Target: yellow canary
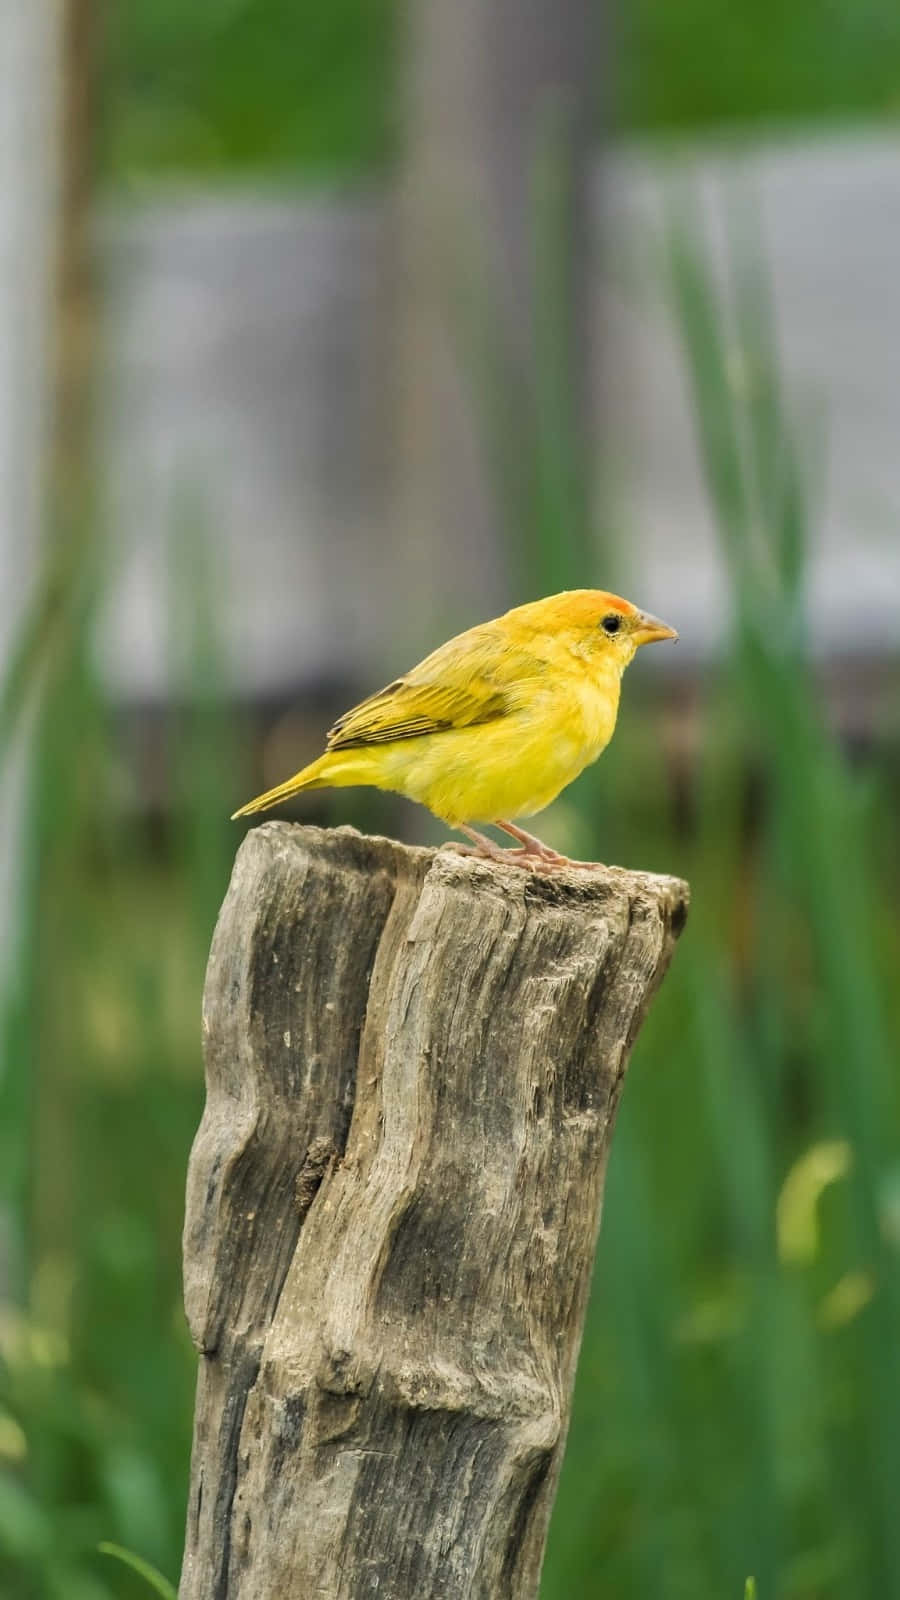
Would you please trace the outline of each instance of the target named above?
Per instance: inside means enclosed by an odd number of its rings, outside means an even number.
[[[342,716],[328,733],[325,753],[291,778],[243,806],[234,817],[260,812],[305,789],[365,785],[396,792],[423,804],[448,825],[468,835],[475,847],[467,853],[544,869],[566,864],[566,859],[509,820],[539,813],[604,750],[615,728],[622,674],[641,644],[678,637],[674,629],[614,594],[595,590],[573,590],[521,606],[452,638],[404,675]],[[503,849],[468,825],[476,820],[493,824],[519,842],[519,849]]]

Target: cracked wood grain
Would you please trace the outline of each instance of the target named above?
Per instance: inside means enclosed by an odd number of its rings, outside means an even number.
[[[208,1099],[189,1164],[184,1242],[185,1305],[200,1361],[181,1600],[527,1600],[536,1595],[547,1526],[564,1447],[613,1122],[630,1049],[686,916],[687,886],[675,879],[609,869],[541,877],[454,854],[417,850],[354,832],[269,823],[252,831],[241,847],[213,941],[203,1007]]]

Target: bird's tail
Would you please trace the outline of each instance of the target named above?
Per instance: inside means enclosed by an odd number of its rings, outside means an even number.
[[[327,751],[315,761],[281,784],[254,798],[234,813],[231,820],[265,811],[303,790],[326,787],[339,787],[373,783],[373,776],[362,750]]]

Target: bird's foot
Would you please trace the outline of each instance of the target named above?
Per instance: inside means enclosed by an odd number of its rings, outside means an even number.
[[[530,868],[535,864],[524,849],[510,849],[502,847],[486,836],[464,825],[460,825],[459,831],[463,832],[474,842],[470,845],[464,845],[452,840],[445,848],[471,858],[496,861],[505,864],[519,865]]]
[[[570,858],[552,849],[535,836],[520,828],[515,824],[497,819],[495,825],[520,842],[521,849],[514,851],[504,851],[503,855],[515,855],[522,865],[531,866],[535,871],[550,872],[566,868],[591,869],[602,867],[601,863]]]
[[[472,841],[472,845],[461,845],[454,842],[447,847],[463,855],[477,859],[490,860],[536,872],[547,873],[567,868],[590,869],[601,867],[601,863],[575,860],[554,850],[535,837],[511,823],[498,820],[495,825],[520,842],[519,848],[504,848],[485,835],[465,825],[458,826]]]

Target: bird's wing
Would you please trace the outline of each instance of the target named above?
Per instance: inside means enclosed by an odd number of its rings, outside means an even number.
[[[328,734],[328,750],[395,741],[491,721],[517,708],[516,688],[529,673],[521,652],[509,650],[506,638],[495,636],[490,625],[482,625],[446,643],[411,671],[340,717]]]

